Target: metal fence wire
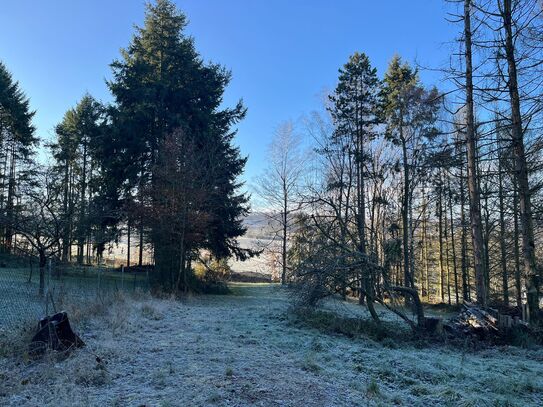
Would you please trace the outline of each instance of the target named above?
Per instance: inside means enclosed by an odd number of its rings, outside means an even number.
[[[117,268],[102,266],[80,266],[49,260],[43,276],[43,292],[40,292],[40,271],[38,266],[29,261],[28,266],[10,267],[0,264],[0,332],[9,330],[38,320],[55,312],[66,310],[69,314],[71,305],[95,301],[100,301],[116,292],[130,292],[141,291],[146,292],[150,289],[148,268],[139,269],[131,267],[129,272],[125,271],[123,267]]]

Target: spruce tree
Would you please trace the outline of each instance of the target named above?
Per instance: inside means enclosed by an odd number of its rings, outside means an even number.
[[[171,242],[177,234],[175,222],[170,230],[158,227],[151,216],[146,216],[155,258],[155,264],[163,286],[175,288],[175,268],[184,274],[185,267],[190,267],[191,253],[196,256],[203,247],[219,258],[233,254],[243,258],[248,253],[239,248],[235,238],[245,233],[240,218],[248,210],[248,197],[238,191],[240,186],[237,180],[243,169],[246,161],[232,142],[235,132],[231,127],[245,116],[245,109],[240,101],[234,108],[220,109],[223,93],[230,80],[230,72],[220,65],[205,63],[195,49],[193,39],[184,33],[187,18],[169,0],[159,0],[154,4],[148,4],[144,25],[138,28],[129,46],[122,51],[122,58],[112,63],[113,80],[108,84],[115,98],[117,113],[116,124],[122,137],[122,153],[125,166],[124,175],[128,182],[124,197],[127,202],[135,196],[139,202],[139,217],[144,222],[144,214],[153,213],[159,199],[157,192],[166,193],[168,184],[163,176],[157,177],[157,166],[161,164],[164,142],[176,133],[175,142],[181,145],[191,144],[201,159],[195,164],[205,168],[208,175],[205,185],[206,199],[201,208],[209,220],[203,233],[206,239],[198,239],[196,244],[172,247]],[[178,200],[191,199],[179,193]],[[177,157],[182,166],[184,157]]]

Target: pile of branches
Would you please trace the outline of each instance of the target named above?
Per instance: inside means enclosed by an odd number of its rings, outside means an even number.
[[[497,339],[506,337],[512,329],[520,329],[527,332],[531,330],[528,324],[520,319],[517,315],[512,316],[507,314],[501,313],[497,310],[492,308],[483,308],[471,303],[465,302],[459,314],[452,318],[444,324],[443,328],[446,333],[453,337],[467,337],[476,338],[482,340],[491,339]]]

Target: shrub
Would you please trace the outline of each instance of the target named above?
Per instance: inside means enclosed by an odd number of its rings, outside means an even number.
[[[193,267],[193,277],[191,284],[195,292],[206,294],[228,294],[229,290],[226,281],[230,278],[232,271],[226,259],[217,260],[215,259],[212,260],[204,259],[204,262],[196,263]]]

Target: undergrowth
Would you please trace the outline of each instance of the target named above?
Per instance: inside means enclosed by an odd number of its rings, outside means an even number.
[[[455,337],[442,333],[414,332],[404,327],[399,327],[397,323],[386,321],[377,322],[371,319],[365,319],[341,316],[333,312],[307,307],[291,307],[289,314],[289,320],[291,324],[313,329],[332,335],[341,335],[351,338],[364,338],[373,340],[385,347],[393,349],[408,346],[419,348],[438,346],[444,346],[456,348],[468,352],[474,352],[498,346],[512,346],[527,349],[536,349],[543,346],[543,331],[540,327],[530,331],[522,327],[514,327],[503,335],[494,337],[480,338],[471,336]]]
[[[343,335],[350,338],[368,338],[380,343],[384,346],[392,348],[396,347],[401,343],[420,344],[422,339],[406,329],[401,329],[389,322],[384,322],[378,323],[372,320],[347,317],[344,317],[332,312],[309,308],[296,307],[291,309],[292,318],[289,319],[291,323],[297,325],[315,329],[325,333],[336,335]]]

